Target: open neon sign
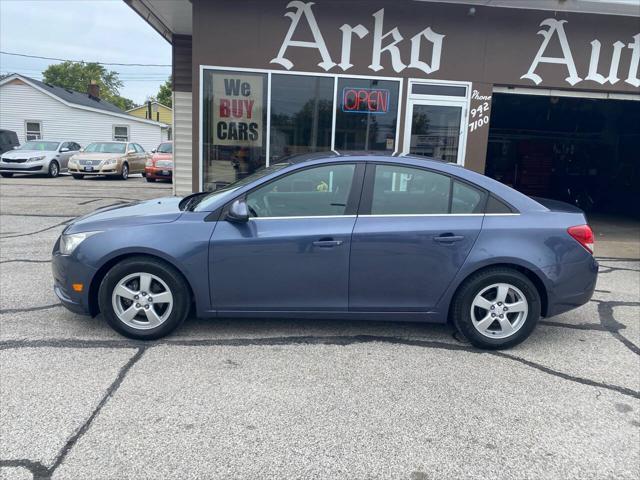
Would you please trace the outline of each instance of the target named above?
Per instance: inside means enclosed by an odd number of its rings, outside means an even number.
[[[364,113],[383,114],[388,112],[390,95],[388,90],[384,89],[372,89],[364,88],[344,87],[342,94],[342,111],[348,113]]]

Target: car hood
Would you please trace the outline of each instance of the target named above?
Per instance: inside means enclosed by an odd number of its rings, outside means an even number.
[[[120,158],[125,154],[109,153],[90,153],[80,152],[76,154],[75,153],[74,158],[78,159],[95,160],[104,160],[114,158]]]
[[[1,155],[4,157],[12,159],[19,158],[19,159],[43,156],[55,155],[56,152],[52,151],[32,150],[10,150]]]
[[[91,231],[101,231],[110,229],[172,222],[178,219],[182,213],[179,207],[181,197],[165,197],[146,201],[114,205],[101,208],[87,215],[76,218],[69,224],[64,233],[77,233]]]

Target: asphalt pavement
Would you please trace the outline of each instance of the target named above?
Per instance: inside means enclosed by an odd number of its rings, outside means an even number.
[[[640,233],[628,224],[620,255],[613,244],[606,250],[594,299],[582,308],[544,321],[526,342],[508,351],[481,352],[459,338],[450,327],[415,323],[270,320],[188,320],[173,336],[153,343],[133,342],[114,333],[100,316],[94,319],[72,314],[60,306],[51,288],[50,257],[53,244],[69,219],[103,206],[172,194],[169,184],[148,184],[138,176],[126,180],[17,177],[0,181],[0,479],[407,479],[637,479],[640,472],[640,265],[634,244],[640,249]]]

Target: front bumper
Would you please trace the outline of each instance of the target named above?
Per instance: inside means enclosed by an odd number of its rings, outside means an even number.
[[[158,167],[145,167],[145,176],[149,178],[158,179],[172,179],[173,173],[173,168],[171,167],[166,168]]]
[[[118,164],[111,164],[100,166],[92,166],[92,170],[85,170],[85,165],[71,164],[68,167],[68,173],[74,174],[85,175],[97,175],[102,176],[117,175],[121,175],[121,170]]]
[[[48,162],[43,161],[31,162],[10,162],[0,161],[0,172],[7,173],[30,173],[34,174],[41,173],[48,173]]]
[[[52,257],[52,271],[54,282],[54,292],[64,306],[72,312],[84,315],[89,315],[92,310],[90,303],[90,286],[96,270],[80,262],[72,255],[61,255],[59,252],[59,238],[55,245]],[[72,285],[77,283],[83,284],[83,292],[77,292],[73,290]]]

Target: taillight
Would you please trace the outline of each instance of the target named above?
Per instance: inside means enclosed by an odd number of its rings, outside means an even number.
[[[594,235],[592,229],[587,225],[571,226],[567,230],[570,235],[587,250],[592,254],[594,253]]]

